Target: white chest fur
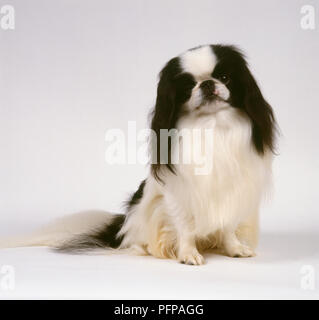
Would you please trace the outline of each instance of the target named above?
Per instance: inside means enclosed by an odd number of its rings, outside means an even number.
[[[179,129],[201,129],[203,133],[200,137],[196,136],[192,143],[181,144],[179,152],[184,154],[200,152],[200,157],[204,162],[205,170],[198,174],[199,164],[194,161],[190,163],[180,163],[176,165],[178,175],[169,177],[166,185],[177,198],[183,209],[194,222],[195,233],[201,237],[221,229],[232,229],[258,210],[262,195],[271,174],[271,158],[270,153],[260,156],[255,150],[251,142],[251,126],[248,119],[235,109],[227,107],[213,114],[200,117],[183,119],[179,124]],[[207,137],[204,133],[205,129],[212,129],[212,144],[204,141]],[[198,148],[194,151],[196,144],[201,144],[203,148]],[[186,153],[184,148],[188,148]]]

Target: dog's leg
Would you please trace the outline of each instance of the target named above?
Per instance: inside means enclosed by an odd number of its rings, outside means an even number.
[[[190,211],[181,204],[179,204],[177,200],[171,196],[168,197],[170,198],[166,197],[166,202],[168,209],[168,214],[176,232],[176,237],[178,244],[177,253],[177,257],[180,262],[185,264],[192,265],[201,265],[205,262],[203,257],[198,251],[196,245],[194,229],[194,220],[192,216]]]
[[[249,246],[244,244],[239,241],[236,235],[236,232],[232,230],[227,230],[223,231],[223,247],[227,255],[233,257],[251,257],[255,255],[253,250]]]
[[[178,256],[179,261],[182,263],[190,265],[201,265],[205,263],[203,256],[199,253],[197,247],[196,249],[195,237],[193,236],[189,233],[184,230],[179,232],[178,237],[179,241]]]
[[[254,250],[255,250],[258,244],[259,232],[259,223],[258,212],[256,209],[256,212],[252,215],[245,221],[239,224],[238,228],[236,230],[236,234],[240,242],[247,245]]]

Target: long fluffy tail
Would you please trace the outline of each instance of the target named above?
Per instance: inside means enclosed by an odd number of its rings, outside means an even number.
[[[78,251],[91,249],[108,247],[113,248],[117,248],[121,243],[123,236],[118,237],[118,233],[124,223],[125,217],[124,215],[110,213],[102,211],[86,211],[61,218],[37,231],[29,235],[4,239],[0,239],[0,248],[35,246],[47,246],[55,248],[61,251]]]

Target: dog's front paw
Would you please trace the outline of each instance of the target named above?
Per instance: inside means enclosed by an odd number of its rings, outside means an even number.
[[[201,265],[205,263],[205,261],[203,257],[197,250],[194,250],[191,252],[180,254],[179,259],[180,262],[184,264],[191,265]]]
[[[245,245],[240,243],[237,243],[233,245],[228,245],[225,249],[227,255],[231,257],[251,257],[255,256],[255,254],[253,250],[249,247]]]

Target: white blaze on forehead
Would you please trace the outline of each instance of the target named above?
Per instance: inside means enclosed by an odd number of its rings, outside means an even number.
[[[181,55],[181,64],[184,71],[190,73],[196,77],[202,77],[210,75],[213,71],[216,64],[216,58],[211,49],[210,46],[204,46],[194,49],[190,50],[186,52]]]

